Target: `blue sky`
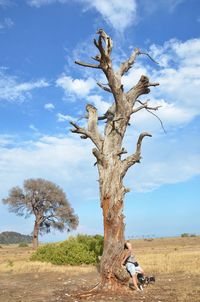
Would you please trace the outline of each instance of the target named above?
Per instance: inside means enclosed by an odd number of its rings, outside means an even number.
[[[5,198],[10,188],[16,185],[22,186],[24,179],[41,177],[53,181],[64,189],[72,206],[79,217],[80,223],[77,232],[92,234],[102,232],[102,216],[99,202],[97,181],[98,177],[96,169],[93,165],[95,161],[91,153],[92,145],[89,141],[82,140],[70,132],[69,120],[78,120],[84,113],[86,103],[92,103],[97,107],[100,114],[105,112],[112,102],[112,98],[95,85],[97,81],[104,80],[100,71],[88,69],[75,65],[74,61],[78,59],[88,62],[97,53],[92,41],[98,28],[103,28],[114,40],[113,63],[117,67],[120,62],[129,57],[135,47],[148,52],[159,62],[158,66],[145,57],[140,56],[134,66],[123,79],[125,89],[132,87],[142,74],[150,76],[151,81],[159,82],[160,86],[152,89],[148,97],[153,105],[162,105],[158,114],[163,121],[166,133],[162,129],[158,120],[146,112],[140,111],[133,119],[125,137],[124,145],[130,153],[134,150],[138,134],[143,131],[152,132],[153,138],[144,140],[141,164],[133,167],[126,176],[125,184],[132,189],[125,199],[126,236],[174,236],[185,232],[200,234],[200,206],[199,202],[200,190],[200,143],[199,139],[200,113],[200,2],[196,0],[128,0],[124,1],[118,0],[0,0],[0,182],[0,199]],[[29,234],[33,227],[33,218],[25,219],[10,213],[5,205],[0,204],[0,232],[8,230]],[[42,241],[54,241],[66,238],[66,234],[53,232],[42,237]]]

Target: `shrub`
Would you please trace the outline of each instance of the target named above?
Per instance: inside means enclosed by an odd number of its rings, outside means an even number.
[[[48,244],[42,246],[38,248],[36,252],[31,256],[31,260],[36,260],[44,262],[48,262],[59,265],[66,264],[72,265],[89,264],[94,264],[98,263],[99,256],[102,254],[103,248],[103,237],[99,235],[92,236],[84,235],[79,235],[76,237],[71,237],[67,240],[60,243]]]
[[[180,237],[196,237],[196,234],[184,233],[180,235],[182,236]]]
[[[19,244],[18,247],[28,247],[28,244],[24,242],[23,242]]]
[[[183,233],[182,232],[181,237],[189,237],[189,233]]]

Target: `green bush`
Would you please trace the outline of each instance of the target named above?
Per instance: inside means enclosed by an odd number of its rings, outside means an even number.
[[[181,237],[189,237],[189,233],[183,233],[182,232]]]
[[[103,237],[100,235],[91,236],[87,235],[79,235],[76,237],[71,237],[67,240],[63,242],[59,243],[47,244],[42,246],[38,248],[36,252],[32,255],[31,260],[35,260],[44,262],[48,262],[59,265],[66,264],[72,265],[89,264],[94,264],[98,263],[99,256],[102,254],[103,248]]]
[[[28,247],[28,244],[24,242],[23,242],[19,244],[18,247]]]
[[[180,235],[182,236],[180,237],[196,237],[196,234],[184,233]]]

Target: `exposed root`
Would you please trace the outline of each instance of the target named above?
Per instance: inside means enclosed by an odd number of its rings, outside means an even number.
[[[113,289],[112,286],[106,286],[100,282],[97,283],[97,284],[90,289],[79,293],[76,293],[72,294],[72,296],[80,299],[89,297],[94,296],[100,294],[107,294],[109,291],[109,295],[112,291],[113,293],[117,291],[119,293],[125,293],[127,294],[131,292],[131,288],[127,287],[129,286],[122,285],[121,287],[117,288],[114,285]]]
[[[102,287],[101,288],[101,284],[99,281],[97,284],[90,289],[82,292],[81,293],[77,293],[71,296],[73,296],[77,298],[83,298],[91,296],[96,294],[100,292],[98,291],[100,291]]]

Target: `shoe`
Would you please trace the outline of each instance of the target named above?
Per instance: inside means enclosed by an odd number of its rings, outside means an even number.
[[[140,291],[143,291],[143,287],[144,286],[140,285],[139,286]]]

